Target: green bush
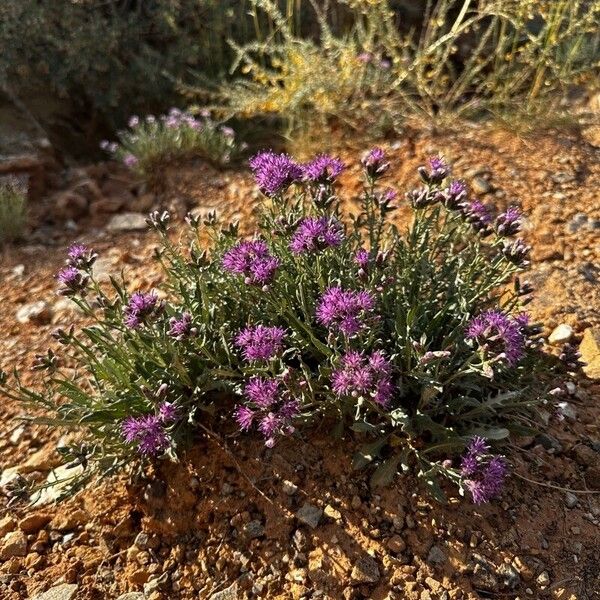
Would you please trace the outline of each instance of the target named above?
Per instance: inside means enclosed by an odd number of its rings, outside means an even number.
[[[27,221],[27,199],[22,183],[13,177],[0,178],[0,243],[10,242],[19,239],[23,234]]]

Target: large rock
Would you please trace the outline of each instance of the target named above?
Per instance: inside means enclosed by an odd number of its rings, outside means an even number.
[[[581,355],[581,360],[587,364],[583,368],[584,373],[591,379],[600,379],[600,328],[589,328],[584,331],[583,338],[579,348]]]
[[[129,231],[138,231],[147,229],[146,217],[139,213],[120,213],[122,214],[117,214],[112,217],[106,227],[108,231],[116,232]]]
[[[356,562],[351,573],[351,578],[354,583],[377,583],[380,578],[379,566],[375,560],[369,556],[365,556]]]
[[[0,544],[0,558],[6,560],[14,557],[25,556],[27,553],[27,539],[24,533],[19,530],[18,530],[7,533]]]
[[[52,587],[46,591],[33,597],[32,600],[75,600],[76,594],[78,590],[78,586],[75,584],[68,584],[66,583]]]
[[[208,600],[238,600],[238,585],[235,581],[231,586],[221,591],[215,593],[210,596]]]
[[[27,304],[26,304],[17,310],[16,314],[16,318],[18,322],[23,324],[27,323],[44,324],[50,323],[52,316],[52,310],[49,304],[44,301],[39,301]]]

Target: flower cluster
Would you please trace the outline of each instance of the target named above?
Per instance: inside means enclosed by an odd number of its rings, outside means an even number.
[[[124,324],[131,329],[138,329],[143,325],[147,324],[162,311],[163,303],[159,301],[158,297],[155,292],[146,293],[138,292],[134,292],[131,296],[124,310]]]
[[[129,417],[123,421],[121,429],[124,440],[128,443],[136,443],[140,454],[154,456],[165,451],[169,446],[170,442],[169,437],[165,428],[169,425],[173,424],[179,417],[179,412],[173,404],[164,402],[159,406],[157,415],[146,415],[139,417]]]
[[[330,184],[341,174],[345,167],[344,163],[339,159],[325,154],[316,156],[312,161],[302,166],[303,177],[305,181],[318,184]]]
[[[376,403],[384,407],[388,407],[394,391],[394,386],[392,382],[392,368],[390,362],[381,351],[376,351],[367,356],[356,351],[349,351],[341,358],[339,367],[332,373],[332,389],[338,396],[349,395],[355,397],[361,396],[370,398]]]
[[[197,331],[193,324],[193,316],[187,311],[182,313],[179,317],[172,317],[169,321],[169,326],[168,335],[179,341],[195,335]]]
[[[513,367],[523,356],[525,345],[525,337],[523,332],[524,318],[517,320],[498,310],[489,310],[471,319],[468,326],[466,335],[467,339],[475,341],[481,349],[485,352],[487,357],[497,361],[504,361]]]
[[[382,148],[377,147],[372,149],[363,156],[361,163],[365,169],[367,176],[373,179],[383,176],[389,168],[389,163],[386,159],[385,153]]]
[[[89,273],[91,268],[97,257],[97,254],[81,244],[74,244],[69,247],[67,254],[67,266],[62,269],[57,273],[56,278],[61,285],[58,293],[67,296],[74,296],[81,293],[86,289],[90,279]]]
[[[464,485],[469,491],[475,504],[487,503],[501,493],[508,471],[506,460],[499,456],[489,455],[490,448],[485,439],[475,436],[470,443],[461,461],[461,475]]]
[[[336,285],[327,289],[323,294],[317,307],[317,320],[332,331],[339,331],[347,336],[356,335],[366,324],[366,318],[373,309],[375,304],[374,298],[370,292],[365,290],[357,291],[344,289]]]
[[[265,151],[259,153],[252,158],[249,163],[255,177],[256,182],[261,192],[268,196],[274,196],[283,192],[292,184],[299,181],[302,177],[303,173],[302,167],[294,161],[286,154],[277,154],[272,151]]]
[[[222,264],[225,269],[232,273],[243,275],[247,284],[254,284],[264,286],[269,284],[273,279],[280,264],[279,259],[270,254],[267,244],[264,240],[254,240],[252,241],[244,241],[239,243],[225,253],[222,260]]]
[[[339,246],[343,240],[343,236],[341,224],[335,219],[328,217],[306,217],[300,223],[294,234],[290,243],[290,248],[295,254],[299,254],[321,250],[330,247]]]
[[[286,333],[285,329],[275,326],[271,327],[259,325],[252,327],[247,327],[239,333],[235,340],[236,344],[242,351],[244,358],[249,361],[264,361],[269,360],[279,355],[283,349],[283,343]]]
[[[299,414],[300,406],[298,400],[292,397],[284,387],[281,381],[277,379],[268,379],[256,376],[251,378],[245,387],[244,394],[248,400],[248,404],[238,406],[235,413],[235,417],[241,430],[248,431],[255,422],[259,430],[265,438],[265,444],[269,447],[273,447],[278,435],[290,435],[294,430],[292,423],[293,419]]]

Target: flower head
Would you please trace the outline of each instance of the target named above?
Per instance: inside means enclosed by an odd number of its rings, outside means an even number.
[[[145,455],[156,455],[166,449],[169,444],[169,439],[165,431],[160,416],[148,415],[140,417],[128,417],[122,424],[121,429],[123,437],[127,443],[137,443],[139,452]]]
[[[489,225],[492,220],[492,218],[486,206],[481,202],[477,200],[461,204],[460,208],[465,218],[473,227],[477,231],[484,233],[489,232]]]
[[[169,327],[168,335],[180,341],[193,335],[196,331],[193,325],[192,315],[188,312],[184,312],[178,317],[172,317],[169,321]]]
[[[251,378],[245,387],[244,392],[248,399],[261,408],[267,408],[276,403],[278,399],[280,390],[280,381],[273,379],[267,379],[256,376]]]
[[[241,331],[236,338],[236,345],[241,348],[245,359],[249,361],[268,360],[280,354],[283,349],[283,340],[286,333],[284,329],[276,326],[270,327],[260,325],[253,327],[248,327]]]
[[[164,402],[159,405],[158,410],[158,416],[162,424],[170,424],[175,422],[179,418],[180,414],[179,409],[176,404],[169,402]]]
[[[484,438],[474,437],[461,460],[461,474],[465,487],[470,491],[475,505],[487,502],[500,494],[508,471],[507,463],[503,457],[490,455],[489,446]]]
[[[443,201],[447,208],[453,210],[458,209],[461,205],[465,203],[467,194],[467,187],[463,180],[453,180],[447,188],[443,192]]]
[[[253,241],[242,241],[225,253],[222,260],[223,267],[230,272],[242,275],[245,277],[247,283],[251,284],[266,285],[271,282],[280,263],[278,259],[270,254],[266,243],[262,240],[255,240]]]
[[[133,115],[129,118],[128,125],[130,128],[134,128],[138,126],[140,122],[139,116]]]
[[[498,234],[504,236],[509,236],[514,235],[519,232],[521,228],[522,214],[518,208],[511,206],[505,212],[498,215],[495,226]]]
[[[418,171],[425,183],[432,184],[440,184],[450,173],[450,168],[445,160],[442,156],[436,155],[429,158],[427,162],[427,167],[419,167]]]
[[[123,164],[129,168],[131,168],[138,164],[139,160],[136,156],[130,153],[127,153],[123,158]]]
[[[83,244],[73,244],[68,248],[67,255],[67,264],[73,267],[85,270],[89,269],[95,261],[98,255]]]
[[[517,239],[510,242],[505,242],[502,250],[502,254],[507,260],[520,267],[525,267],[528,263],[529,256],[531,249],[522,239]]]
[[[491,310],[471,319],[467,329],[466,338],[475,341],[491,357],[497,360],[505,360],[510,366],[514,366],[523,356],[525,344],[525,338],[521,323],[498,310]]]
[[[286,154],[277,154],[270,150],[268,151],[260,152],[251,159],[249,164],[254,174],[256,182],[260,190],[267,196],[274,196],[284,191],[292,184],[300,180],[303,173],[302,168],[296,163]]]
[[[310,162],[302,166],[303,175],[305,180],[314,183],[328,184],[333,182],[341,173],[345,167],[342,161],[338,158],[332,157],[325,154],[317,156]]]
[[[88,276],[72,266],[67,266],[59,271],[56,278],[63,287],[59,290],[59,294],[68,296],[76,294],[82,291],[86,286],[89,280]]]
[[[389,162],[387,162],[385,153],[380,147],[375,147],[365,154],[361,160],[361,163],[370,177],[373,178],[381,177],[389,168]]]
[[[330,247],[339,246],[343,240],[343,235],[341,225],[337,220],[327,217],[306,217],[300,223],[290,243],[290,248],[295,254],[299,254],[321,250]]]
[[[124,310],[124,322],[126,326],[132,329],[137,329],[143,324],[147,323],[149,319],[157,315],[162,308],[162,304],[159,302],[158,297],[154,292],[148,293],[137,292],[132,294]]]
[[[361,247],[356,253],[354,257],[355,263],[362,269],[366,271],[369,265],[370,260],[370,256],[369,251]]]
[[[388,406],[394,391],[394,387],[391,377],[392,368],[388,360],[381,351],[376,351],[369,355],[364,355],[355,351],[349,351],[342,357],[339,367],[332,373],[332,389],[338,396],[349,395],[355,396],[364,395],[370,397],[379,405]]]
[[[345,290],[340,287],[331,287],[324,292],[317,308],[317,320],[328,328],[340,330],[344,335],[351,336],[355,334],[363,328],[366,315],[374,309],[374,300],[369,291],[363,291]]]

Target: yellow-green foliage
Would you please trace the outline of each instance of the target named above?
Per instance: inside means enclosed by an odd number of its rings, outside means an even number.
[[[7,178],[0,180],[0,243],[12,242],[22,236],[26,223],[26,196],[20,184],[15,178]]]
[[[335,33],[330,25],[327,5],[310,0],[321,29],[317,40],[296,36],[297,24],[293,14],[281,12],[273,0],[252,0],[256,16],[265,13],[271,26],[268,34],[259,35],[259,41],[236,49],[238,57],[233,69],[244,76],[231,85],[224,86],[221,91],[233,114],[244,117],[271,114],[283,117],[291,129],[331,117],[357,127],[385,125],[412,114],[424,114],[430,117],[467,116],[483,113],[535,115],[559,106],[560,100],[572,85],[597,83],[600,63],[599,0],[440,0],[428,2],[424,23],[420,31],[403,34],[395,22],[396,17],[387,0],[339,0],[352,14],[352,26],[346,34]]]

